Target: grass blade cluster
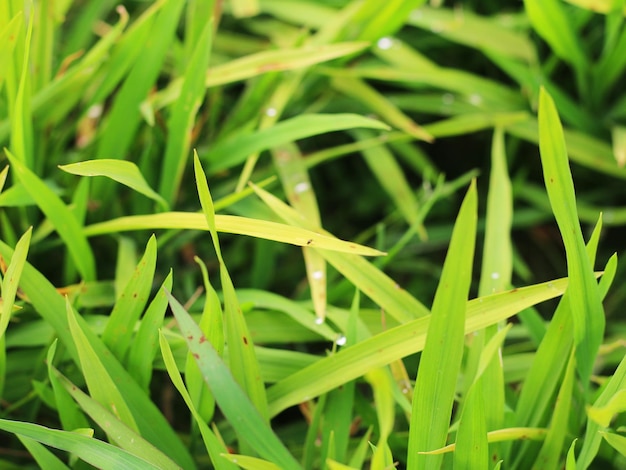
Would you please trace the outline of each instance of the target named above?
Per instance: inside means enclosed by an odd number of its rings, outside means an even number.
[[[0,468],[368,469],[585,469],[625,467],[626,365],[624,357],[624,273],[617,261],[623,249],[626,105],[626,29],[624,1],[544,0],[485,2],[471,0],[455,6],[421,0],[163,0],[130,3],[8,0],[0,3],[0,449]]]

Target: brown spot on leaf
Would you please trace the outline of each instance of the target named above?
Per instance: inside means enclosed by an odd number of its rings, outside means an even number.
[[[248,341],[247,337],[243,336],[245,337],[242,338],[245,345],[248,345]]]
[[[263,72],[273,71],[277,70],[281,70],[285,68],[283,64],[277,63],[268,63],[262,65],[258,67],[258,71],[262,73]]]
[[[201,344],[206,341],[206,339],[205,335],[201,335],[199,342]]]

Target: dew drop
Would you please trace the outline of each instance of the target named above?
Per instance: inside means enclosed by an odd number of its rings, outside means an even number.
[[[377,43],[377,47],[382,50],[387,50],[393,47],[393,40],[388,37],[384,37],[379,39]]]
[[[478,94],[474,93],[469,96],[469,99],[470,103],[476,106],[480,105],[483,101],[482,97]]]
[[[102,115],[103,107],[101,104],[93,104],[88,110],[87,114],[89,118],[94,119],[98,118]]]
[[[433,190],[432,184],[428,180],[424,180],[424,181],[422,184],[423,189],[426,194],[428,195],[432,194]]]
[[[276,116],[277,115],[277,111],[275,108],[271,107],[269,108],[267,108],[265,113],[266,113],[267,116],[272,117]]]
[[[301,182],[297,184],[296,184],[294,188],[294,191],[298,194],[300,194],[310,189],[310,186],[308,182]]]
[[[321,317],[317,317],[315,320],[315,324],[318,325],[322,325],[324,323],[324,319]]]
[[[323,279],[324,275],[324,273],[320,270],[316,270],[318,271],[314,271],[312,274],[313,279],[320,280],[318,279]]]
[[[442,101],[444,105],[448,106],[452,104],[455,100],[455,96],[451,93],[446,93],[442,95]]]
[[[345,336],[343,335],[342,335],[338,337],[336,341],[335,341],[338,346],[343,346],[346,344],[347,340]]]
[[[494,272],[491,274],[491,278],[494,280],[496,280],[500,278],[500,274],[498,272]]]

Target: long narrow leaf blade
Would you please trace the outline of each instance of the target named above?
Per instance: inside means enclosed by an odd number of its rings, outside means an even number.
[[[130,161],[110,159],[102,159],[98,160],[89,160],[66,165],[59,165],[60,169],[69,173],[82,176],[104,176],[120,183],[158,202],[163,208],[168,209],[168,204],[164,199],[149,186],[136,164]]]
[[[300,228],[263,220],[227,215],[215,215],[216,230],[221,232],[251,236],[296,245],[356,254],[367,256],[378,256],[385,254],[380,251],[351,242],[341,240]],[[123,217],[106,222],[95,224],[84,228],[85,236],[92,236],[122,231],[168,229],[209,230],[204,214],[199,213],[181,212],[169,212],[158,214]]]
[[[576,200],[563,132],[556,108],[552,99],[543,87],[540,92],[539,113],[539,134],[541,157],[546,187],[552,208],[560,230],[566,250],[570,283],[570,302],[573,318],[577,369],[586,387],[604,334],[605,319],[597,284],[594,278],[591,264],[585,250],[585,245],[576,210]]]
[[[407,468],[411,469],[430,468],[439,468],[442,457],[421,455],[417,452],[432,450],[441,447],[445,444],[450,423],[457,378],[460,368],[464,345],[463,339],[467,300],[471,281],[477,219],[477,199],[475,182],[472,182],[456,221],[440,281],[433,304],[430,323],[419,365],[413,400],[409,437]]]
[[[332,356],[320,360],[273,385],[268,391],[270,415],[273,416],[286,408],[328,391],[342,384],[361,376],[371,369],[385,365],[419,351],[423,349],[430,318],[427,316],[396,327],[345,349]],[[561,279],[472,300],[467,305],[465,335],[508,318],[528,307],[563,294],[567,286],[567,279]],[[377,351],[373,356],[371,351]]]
[[[135,470],[156,469],[160,468],[124,450],[117,447],[81,434],[53,429],[34,424],[0,419],[0,429],[33,439],[46,445],[70,452],[76,455],[86,462],[104,470],[117,470],[122,469]]]
[[[232,426],[260,456],[284,468],[295,469],[300,468],[299,464],[284,446],[236,382],[225,364],[180,303],[168,293],[169,302],[190,350],[194,357],[221,410]]]
[[[12,153],[5,149],[6,154],[14,170],[14,173],[45,215],[51,221],[58,233],[65,243],[74,262],[84,281],[92,281],[96,279],[94,257],[90,247],[76,219],[69,209],[53,191],[18,159]]]

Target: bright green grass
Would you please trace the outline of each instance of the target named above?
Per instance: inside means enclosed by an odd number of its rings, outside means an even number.
[[[0,430],[0,468],[360,469],[574,469],[626,467],[626,377],[623,272],[616,261],[623,237],[615,228],[626,223],[622,180],[626,177],[625,6],[623,1],[464,2],[464,7],[426,6],[424,0],[159,0],[151,2],[92,2],[7,0],[0,3],[0,190]]]

